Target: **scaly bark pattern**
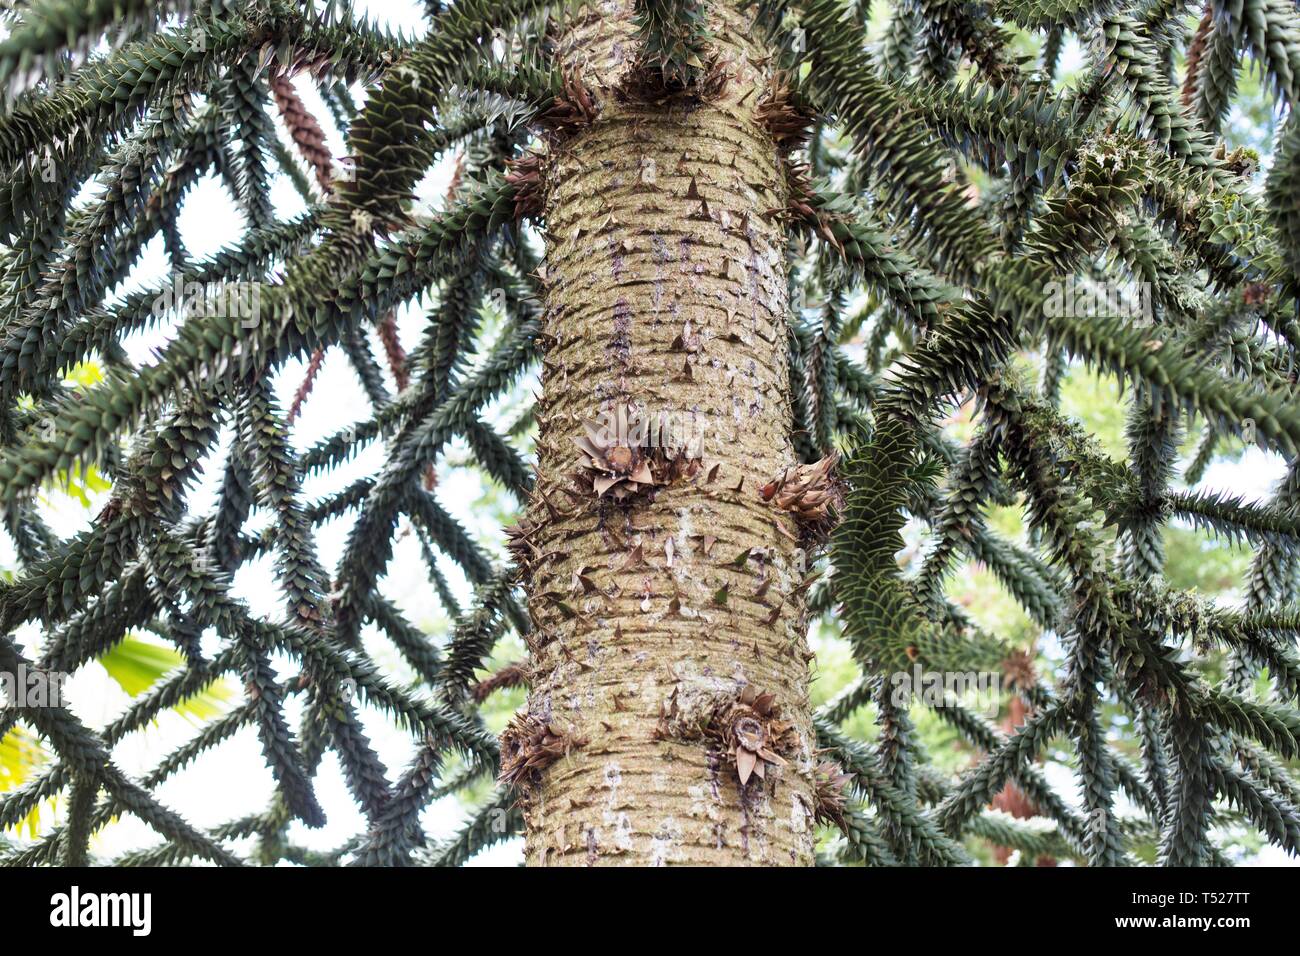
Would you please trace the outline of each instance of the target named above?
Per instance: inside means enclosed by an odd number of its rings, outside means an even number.
[[[597,118],[553,147],[545,160],[547,245],[544,367],[537,492],[528,513],[530,610],[533,617],[531,715],[567,737],[566,752],[522,791],[530,865],[812,863],[813,743],[809,717],[803,558],[795,519],[763,502],[758,489],[792,465],[783,228],[773,212],[786,206],[785,177],[775,143],[755,112],[770,90],[769,59],[743,15],[721,3],[710,9],[712,68],[726,83],[701,101],[648,101],[638,96],[631,3],[613,3],[573,25],[559,42],[565,69],[578,76],[600,106]],[[702,438],[700,460],[674,481],[619,501],[597,494],[576,467],[585,423],[615,415],[621,403],[666,415]],[[771,695],[780,714],[784,764],[762,761],[744,786],[714,716],[748,688]]]

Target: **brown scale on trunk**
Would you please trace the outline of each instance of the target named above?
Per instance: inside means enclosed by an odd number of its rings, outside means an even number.
[[[302,406],[312,389],[324,357],[324,350],[319,348],[312,353],[302,381],[294,396],[286,417],[286,424],[292,424],[300,413]]]
[[[318,122],[299,97],[289,76],[278,72],[270,78],[269,86],[286,127],[301,155],[311,168],[323,193],[327,195],[332,192],[333,162],[325,141],[324,133]],[[295,420],[306,397],[310,394],[324,357],[324,350],[318,347],[312,354],[304,375],[287,418],[289,425]]]
[[[395,381],[396,387],[399,393],[406,389],[410,382],[410,372],[406,353],[400,341],[394,313],[389,310],[377,325],[378,334]]]
[[[333,160],[326,144],[324,133],[319,123],[298,95],[289,76],[284,73],[276,73],[270,79],[269,86],[290,136],[304,159],[311,168],[324,195],[333,194]],[[378,333],[385,350],[399,392],[408,385],[410,376],[393,313],[389,312],[378,323]],[[312,354],[288,417],[289,424],[297,417],[303,402],[310,393],[324,357],[323,349],[318,348]],[[431,464],[424,478],[426,488],[432,489],[436,484],[436,475]]]
[[[630,1],[614,0],[573,23],[557,41],[561,61],[584,107],[546,146],[539,166],[548,245],[537,491],[511,545],[523,566],[533,620],[528,728],[544,728],[551,745],[520,797],[527,824],[526,858],[531,865],[686,864],[811,865],[817,765],[809,711],[804,566],[797,515],[765,502],[759,490],[776,476],[794,473],[787,357],[787,284],[780,210],[788,200],[781,152],[760,105],[773,88],[772,59],[746,15],[720,2],[710,12],[712,55],[707,88],[649,101],[639,76]],[[685,457],[604,437],[580,447],[593,422],[608,421],[627,405],[670,420],[673,434],[699,441]],[[619,497],[598,478],[633,473],[643,461],[652,477]],[[719,725],[717,716],[750,707],[758,717]]]
[[[991,806],[1018,819],[1028,819],[1039,815],[1038,808],[1016,784],[1008,782],[992,801]],[[1031,686],[1037,676],[1031,653],[1016,652],[1004,664],[1004,671],[1015,686]],[[1031,714],[1030,706],[1019,693],[1013,693],[1009,702],[1007,713],[1001,722],[1001,729],[1008,735],[1012,734],[1022,726]],[[1006,865],[1014,851],[1008,847],[994,846],[994,855],[1000,864]],[[1058,864],[1055,858],[1045,855],[1037,858],[1035,865],[1041,867],[1054,867]]]
[[[297,93],[289,77],[282,73],[275,73],[270,80],[270,89],[289,133],[300,153],[311,168],[323,192],[327,194],[332,191],[333,161],[326,144],[324,132],[315,117],[306,107]]]
[[[1213,22],[1213,7],[1207,3],[1205,10],[1196,30],[1192,41],[1189,45],[1186,58],[1186,74],[1181,93],[1181,101],[1184,109],[1193,109],[1204,54]]]

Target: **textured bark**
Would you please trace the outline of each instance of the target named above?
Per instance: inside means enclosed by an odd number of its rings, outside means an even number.
[[[571,26],[559,42],[563,61],[599,103],[599,116],[554,146],[543,162],[548,245],[538,493],[529,507],[527,580],[534,623],[529,705],[534,747],[547,726],[545,767],[521,780],[529,864],[811,864],[814,738],[809,717],[803,554],[795,519],[763,502],[758,489],[794,464],[787,362],[787,293],[783,230],[774,212],[786,206],[785,177],[776,145],[755,111],[769,94],[769,62],[746,17],[719,2],[710,13],[713,51],[727,78],[723,88],[703,103],[645,103],[618,91],[635,73],[636,45],[629,3],[609,3]],[[684,421],[702,437],[702,458],[687,475],[619,502],[598,495],[576,466],[585,423],[611,414],[625,402]],[[701,729],[721,731],[717,715],[746,689],[773,694],[780,712],[784,764],[763,762],[743,787],[727,745]]]
[[[323,192],[327,194],[332,192],[333,162],[325,141],[325,135],[318,122],[299,97],[288,76],[278,73],[269,78],[270,89],[287,128],[300,153],[311,168]]]
[[[1184,108],[1194,111],[1194,106],[1204,54],[1213,24],[1213,7],[1208,3],[1186,53],[1186,74],[1181,93],[1181,101]]]

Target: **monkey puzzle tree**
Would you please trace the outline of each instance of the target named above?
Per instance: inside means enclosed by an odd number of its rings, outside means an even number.
[[[44,742],[58,758],[0,800],[0,828],[11,828],[49,795],[67,794],[63,824],[1,848],[9,864],[85,863],[92,834],[123,813],[143,819],[163,840],[113,862],[456,864],[523,827],[529,864],[961,864],[974,841],[1103,866],[1128,863],[1145,843],[1171,866],[1220,862],[1215,827],[1243,824],[1294,854],[1300,844],[1299,614],[1294,607],[1300,478],[1294,466],[1268,505],[1192,489],[1216,449],[1245,441],[1296,459],[1300,429],[1295,383],[1300,131],[1285,122],[1262,191],[1253,154],[1219,139],[1243,55],[1261,68],[1286,114],[1300,88],[1300,18],[1292,4],[905,0],[873,18],[867,2],[465,0],[427,4],[428,30],[418,41],[384,32],[339,3],[48,0],[16,5],[0,48],[3,271],[0,349],[0,496],[21,571],[0,590],[0,670],[73,672],[138,630],[173,643],[185,661],[99,730],[66,702],[12,702],[0,730]],[[266,811],[205,830],[156,793],[177,771],[251,726],[277,785]],[[1256,548],[1239,609],[1172,587],[1163,580],[1167,529],[1187,524]],[[506,561],[473,538],[438,496],[435,466],[454,440],[521,505]],[[117,743],[226,675],[244,684],[244,700],[136,779],[114,761]],[[966,559],[984,564],[1063,653],[1056,674],[949,599],[949,573]],[[291,428],[329,349],[347,356],[371,404],[360,422],[300,451]],[[1126,392],[1128,454],[1116,459],[1059,409],[1060,382],[1072,364],[1119,377]],[[404,531],[417,535],[453,629],[444,642],[423,633],[379,586]],[[207,259],[190,255],[177,220],[189,190],[210,171],[220,175],[248,226],[240,242]],[[314,786],[326,752],[334,753],[367,826],[332,852],[307,851],[293,834],[325,820]],[[113,479],[107,505],[79,535],[60,539],[41,517],[38,493],[93,468]],[[807,631],[816,618],[844,631],[861,677],[814,713]],[[420,816],[430,802],[491,776],[499,783],[455,838],[428,840]],[[910,713],[921,708],[984,755],[955,776],[931,762]],[[231,591],[236,569],[272,554],[283,613],[259,616]],[[309,503],[301,486],[381,442],[381,471]],[[386,769],[361,720],[375,711],[411,731],[410,765]],[[998,728],[951,689],[982,674],[1025,721]],[[162,236],[174,275],[142,290],[118,291],[153,236]],[[522,685],[529,699],[497,740],[480,709],[497,688]],[[328,573],[316,553],[320,526],[343,515],[351,526],[340,564]],[[1068,751],[1082,799],[1051,787],[1037,759],[1050,748]],[[336,157],[299,91],[313,82],[348,144]],[[444,207],[429,214],[412,196],[431,168],[454,165]],[[407,354],[392,315],[413,300],[429,303],[423,337]],[[268,193],[278,171],[291,177],[308,211],[282,219]],[[408,686],[381,667],[368,636],[380,633],[419,678]],[[494,648],[512,631],[526,640],[529,658],[485,675]],[[147,364],[134,363],[122,340],[161,327],[170,337]],[[307,376],[284,411],[271,376],[301,359]],[[203,468],[221,470],[215,509],[195,507],[191,490]],[[985,809],[1010,786],[1043,824]],[[1055,75],[1065,46],[1081,45],[1086,68],[1068,88]],[[991,508],[1023,510],[1023,541],[989,526]],[[463,608],[436,557],[454,559],[473,592]],[[909,515],[925,549],[912,568],[899,565]],[[875,717],[872,740],[854,739],[844,721],[864,708]],[[91,360],[104,382],[74,389],[67,371]],[[504,432],[488,411],[505,399],[523,410]],[[1180,446],[1193,428],[1203,436],[1179,483]],[[536,402],[519,396],[540,369]]]

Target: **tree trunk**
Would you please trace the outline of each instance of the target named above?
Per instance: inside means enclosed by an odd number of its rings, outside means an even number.
[[[715,91],[699,100],[649,98],[638,90],[631,3],[615,2],[571,25],[560,41],[561,58],[598,104],[598,115],[553,146],[543,162],[548,249],[537,493],[517,534],[535,626],[528,714],[503,736],[503,765],[520,786],[530,865],[661,864],[809,865],[813,857],[813,736],[809,713],[803,554],[794,517],[766,503],[760,490],[796,463],[792,447],[784,233],[776,212],[787,204],[784,163],[758,109],[771,92],[770,62],[745,16],[721,2],[709,14]],[[663,434],[637,435],[636,419],[669,423]],[[614,424],[631,406],[629,435]]]

